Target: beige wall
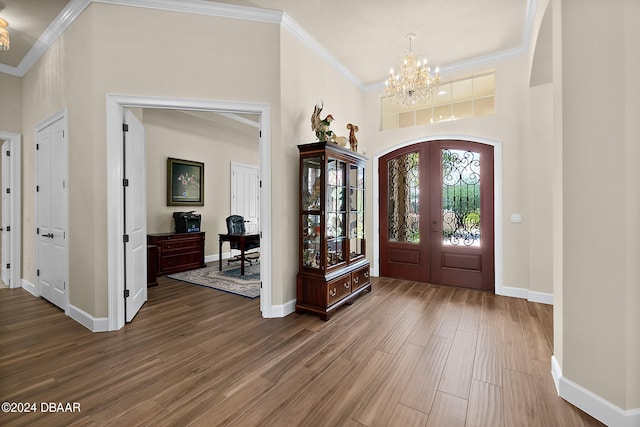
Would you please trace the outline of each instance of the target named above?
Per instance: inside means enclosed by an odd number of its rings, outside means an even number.
[[[213,113],[202,113],[145,109],[143,116],[146,144],[147,190],[147,232],[152,233],[160,233],[174,231],[174,224],[172,218],[173,212],[193,210],[202,215],[201,230],[206,233],[205,246],[205,256],[218,255],[218,233],[226,232],[225,218],[230,215],[231,161],[259,167],[258,129],[223,117]],[[204,206],[166,206],[166,189],[167,157],[203,162],[205,166],[204,197]]]
[[[3,73],[0,73],[0,131],[21,134],[22,130],[22,78]]]
[[[629,16],[638,16],[638,3],[632,0],[603,3],[595,1],[562,0],[562,119],[564,236],[563,241],[563,338],[558,344],[563,350],[562,372],[565,377],[623,409],[640,408],[638,353],[640,342],[638,313],[640,306],[638,264],[639,258],[637,217],[640,182],[634,157],[638,155],[638,118],[640,111],[636,95],[640,92],[635,78],[640,70],[637,54],[640,49],[640,39],[636,24]],[[607,78],[602,78],[602,69],[607,69]]]

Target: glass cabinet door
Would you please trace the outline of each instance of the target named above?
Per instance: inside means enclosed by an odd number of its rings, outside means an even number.
[[[326,223],[327,245],[327,268],[346,262],[346,197],[347,192],[346,183],[346,176],[347,164],[345,161],[329,158],[327,164],[327,180]]]
[[[302,266],[308,268],[313,268],[317,269],[321,268],[321,216],[322,186],[322,157],[311,157],[309,158],[304,158],[302,162],[301,204],[302,222]]]
[[[365,255],[365,244],[364,215],[365,211],[364,206],[364,192],[365,172],[363,166],[351,163],[349,173],[349,252],[351,261],[352,260]]]

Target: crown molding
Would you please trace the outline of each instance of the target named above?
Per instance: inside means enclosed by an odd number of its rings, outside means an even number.
[[[10,67],[0,63],[0,71],[15,76],[22,77],[49,48],[53,43],[85,8],[90,4],[92,0],[71,0],[60,13],[52,23],[48,26],[17,67]]]
[[[89,0],[95,2],[131,6],[170,11],[196,14],[252,21],[276,24],[280,23],[283,12],[265,9],[197,0]]]
[[[362,82],[327,50],[319,43],[287,14],[283,13],[281,25],[319,57],[328,63],[333,68],[349,80],[355,85],[361,89],[365,88]]]
[[[235,19],[275,24],[279,25],[288,31],[318,56],[357,87],[364,91],[381,90],[384,86],[384,81],[365,86],[357,77],[285,12],[249,7],[218,3],[200,0],[72,0],[51,24],[23,59],[17,68],[0,64],[0,72],[21,77],[26,73],[62,33],[87,6],[93,2],[138,7]],[[442,66],[440,68],[442,74],[461,70],[523,54],[527,52],[533,26],[537,4],[537,0],[527,0],[525,23],[522,42],[518,47]]]

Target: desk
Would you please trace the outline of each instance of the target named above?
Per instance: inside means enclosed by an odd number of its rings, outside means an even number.
[[[222,248],[223,242],[227,241],[233,243],[238,243],[240,248],[241,254],[241,276],[244,276],[244,267],[245,257],[244,253],[246,245],[250,243],[260,243],[260,234],[244,234],[219,234],[219,270],[222,271]]]

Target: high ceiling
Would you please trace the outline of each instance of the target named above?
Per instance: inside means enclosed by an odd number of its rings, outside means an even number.
[[[413,43],[413,50],[428,58],[430,65],[440,65],[443,70],[454,69],[466,63],[520,49],[528,43],[532,10],[536,0],[280,0],[218,0],[214,1],[185,0],[181,3],[221,3],[283,11],[341,64],[364,86],[380,83],[386,78],[389,68],[398,68],[401,57],[408,48],[406,33],[414,32],[417,36]],[[51,39],[51,28],[56,28],[73,18],[64,7],[86,3],[90,0],[0,0],[0,16],[9,22],[12,49],[0,52],[0,73],[8,67],[18,67],[39,38],[45,43]],[[153,0],[116,0],[121,3],[154,5]],[[157,4],[181,4],[177,1],[165,0]],[[49,33],[44,32],[53,21]],[[112,0],[99,0],[106,3]]]

